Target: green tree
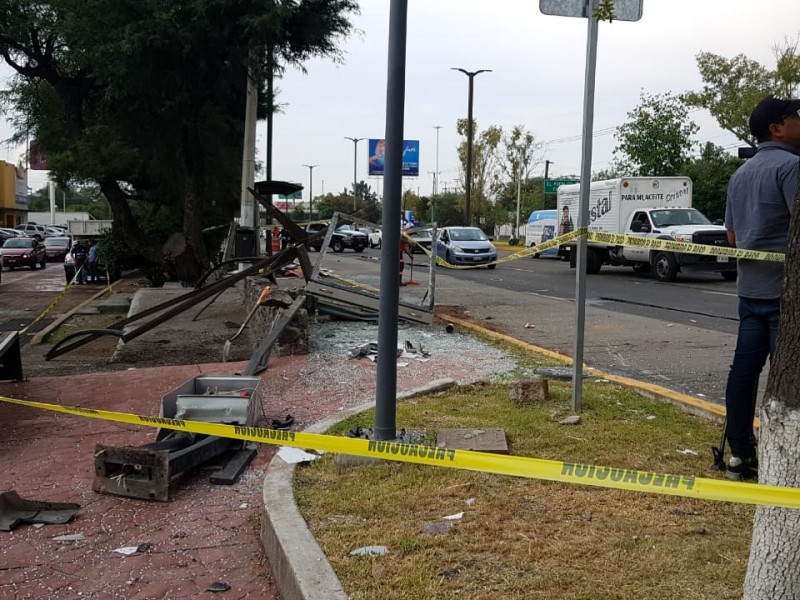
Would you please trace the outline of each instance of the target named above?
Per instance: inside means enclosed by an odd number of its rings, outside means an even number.
[[[499,147],[502,139],[503,131],[500,126],[491,126],[485,130],[479,131],[477,121],[473,121],[472,175],[473,179],[471,199],[473,216],[475,220],[487,214],[490,208],[489,195],[496,185],[499,172]],[[463,136],[464,140],[460,142],[457,149],[461,168],[461,183],[466,190],[467,139],[467,119],[458,119],[456,128],[459,135]]]
[[[686,162],[682,168],[680,174],[690,177],[693,183],[692,195],[693,199],[693,207],[699,210],[713,220],[724,218],[728,184],[733,173],[745,162],[730,155],[721,147],[709,142],[702,149],[700,157]]]
[[[689,119],[687,106],[680,98],[669,93],[650,95],[642,92],[640,96],[640,104],[628,114],[629,121],[618,127],[615,136],[618,142],[614,154],[619,163],[620,170],[632,176],[670,176],[678,173],[694,145],[691,136],[699,130],[698,126]]]
[[[522,182],[528,178],[532,169],[539,163],[534,159],[535,147],[535,140],[534,135],[527,131],[524,125],[516,125],[502,137],[502,157],[500,162],[502,173],[510,180],[513,189],[512,194],[514,199],[511,211],[516,215],[513,221],[516,227],[521,222],[525,223],[522,198]],[[520,193],[519,214],[517,214],[517,191],[518,185]],[[516,232],[511,238],[518,238]]]
[[[128,253],[185,281],[195,281],[210,261],[202,233],[204,227],[229,221],[238,209],[246,80],[250,76],[263,88],[267,46],[286,64],[299,65],[313,56],[340,57],[335,43],[350,32],[349,16],[356,8],[355,0],[258,1],[198,0],[7,0],[0,5],[0,56],[17,73],[3,99],[13,116],[18,135],[25,135],[28,123],[58,182],[96,182],[107,200],[114,217],[114,232]],[[180,226],[161,239],[145,233],[162,231],[140,222],[144,217]],[[150,209],[133,213],[134,202],[142,202]]]
[[[707,109],[716,120],[720,127],[734,134],[738,139],[752,147],[756,147],[756,141],[750,133],[748,122],[749,116],[756,104],[766,95],[773,94],[783,97],[794,97],[800,85],[800,54],[798,50],[798,39],[788,39],[772,48],[777,62],[774,71],[742,54],[729,59],[709,52],[701,52],[697,57],[697,64],[703,83],[702,90],[689,92],[683,96],[688,105]]]
[[[437,196],[435,200],[434,213],[436,223],[438,227],[466,225],[465,221],[464,206],[464,198],[463,194],[448,192]]]

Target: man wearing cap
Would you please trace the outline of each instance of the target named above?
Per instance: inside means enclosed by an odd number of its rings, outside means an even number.
[[[768,96],[758,103],[749,118],[750,131],[758,142],[758,152],[734,173],[729,184],[725,220],[729,243],[737,248],[783,253],[788,249],[789,227],[798,180],[800,157],[800,99],[786,100]],[[774,353],[778,331],[780,300],[783,291],[784,263],[740,259],[737,264],[738,273],[737,288],[740,321],[736,348],[727,383],[726,394],[727,424],[726,433],[731,449],[731,457],[727,464],[726,477],[736,480],[758,478],[758,464],[753,426],[758,380],[767,358]]]

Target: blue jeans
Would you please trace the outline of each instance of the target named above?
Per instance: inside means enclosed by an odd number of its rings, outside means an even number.
[[[778,331],[780,307],[780,299],[752,299],[739,297],[739,326],[737,343],[727,383],[726,396],[727,425],[726,432],[732,455],[743,459],[755,456],[756,441],[753,430],[753,424],[759,377],[768,357],[774,355]]]
[[[81,284],[85,284],[87,277],[87,266],[85,261],[74,260],[74,264],[77,274],[76,283]]]

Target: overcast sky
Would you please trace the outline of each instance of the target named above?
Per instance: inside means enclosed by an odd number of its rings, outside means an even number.
[[[480,129],[493,124],[508,128],[522,123],[543,145],[539,155],[552,161],[550,177],[579,173],[587,22],[583,19],[541,15],[538,0],[409,0],[406,88],[405,139],[420,139],[420,178],[404,178],[404,187],[430,194],[436,159],[436,125],[441,125],[439,140],[439,168],[442,184],[454,185],[458,177],[456,119],[467,117],[467,77],[449,68],[493,69],[475,78],[474,116]],[[695,56],[703,50],[729,57],[742,53],[773,69],[773,45],[800,32],[800,0],[644,0],[643,17],[639,22],[600,23],[595,111],[593,170],[609,165],[615,143],[612,129],[626,121],[626,114],[639,103],[639,93],[685,92],[701,87]],[[352,185],[354,144],[343,137],[384,138],[389,0],[361,0],[361,13],[353,20],[358,32],[344,43],[344,65],[318,60],[308,63],[306,74],[290,70],[277,84],[285,113],[275,117],[273,177],[308,185],[310,171],[302,165],[314,163],[314,193],[338,192]],[[691,114],[700,127],[697,139],[735,148],[736,138],[719,129],[704,110]],[[367,140],[358,144],[357,178],[367,180]],[[258,123],[258,159],[263,161],[265,150],[265,124]],[[44,184],[46,172],[32,172],[29,185],[36,188]],[[5,160],[15,160],[25,148],[6,149]],[[541,175],[543,163],[533,174]],[[3,138],[9,137],[4,123]]]

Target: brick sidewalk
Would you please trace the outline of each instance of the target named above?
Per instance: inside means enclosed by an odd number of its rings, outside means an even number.
[[[141,600],[159,598],[179,599],[195,597],[217,580],[231,585],[224,598],[276,599],[276,592],[259,540],[261,490],[265,469],[275,450],[264,445],[238,483],[232,486],[211,486],[205,473],[192,474],[173,486],[170,502],[151,502],[93,493],[95,443],[138,446],[155,440],[155,429],[80,418],[0,403],[0,467],[4,475],[2,491],[14,489],[24,498],[57,502],[78,502],[82,507],[77,517],[67,525],[19,526],[11,532],[0,532],[0,599],[68,599],[81,598]],[[299,429],[375,397],[375,365],[366,360],[348,361],[346,347],[364,331],[339,325],[325,333],[325,351],[303,356],[273,358],[261,381],[266,415],[270,419],[293,414]],[[161,396],[199,374],[232,375],[246,363],[222,363],[132,370],[76,376],[39,378],[22,383],[0,383],[0,395],[57,404],[82,406],[147,415],[158,415]],[[438,342],[461,351],[434,351],[430,361],[398,369],[399,392],[445,376],[461,382],[474,381],[513,367],[513,362],[456,334]],[[115,548],[151,543],[148,553],[127,557],[114,552]],[[55,542],[53,536],[80,532],[86,539],[75,542]],[[434,327],[415,335],[431,344],[441,328]],[[401,332],[401,340],[411,333]]]

